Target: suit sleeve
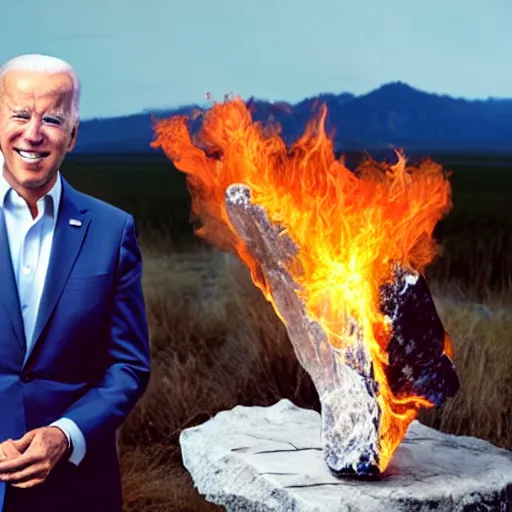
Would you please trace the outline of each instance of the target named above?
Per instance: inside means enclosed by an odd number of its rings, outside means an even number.
[[[114,433],[132,409],[147,387],[150,373],[150,360],[148,326],[141,282],[142,268],[141,256],[136,237],[133,217],[128,216],[121,242],[115,288],[113,292],[113,304],[110,329],[111,337],[108,351],[109,365],[102,378],[62,415],[74,422],[84,437],[87,444],[99,437]]]

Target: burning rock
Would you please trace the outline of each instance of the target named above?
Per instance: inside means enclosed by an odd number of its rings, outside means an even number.
[[[437,222],[450,208],[450,186],[442,167],[428,160],[416,167],[406,165],[405,159],[399,152],[396,165],[367,161],[352,173],[336,156],[324,130],[325,107],[293,146],[287,149],[277,130],[255,124],[243,100],[237,99],[213,106],[205,115],[197,138],[192,142],[185,117],[176,117],[155,125],[157,136],[154,146],[161,146],[180,171],[187,173],[193,214],[203,222],[197,234],[223,250],[234,251],[250,269],[253,282],[264,293],[285,325],[299,361],[312,377],[322,402],[322,436],[326,462],[333,473],[369,476],[384,472],[419,408],[440,405],[457,391],[458,382],[451,359],[451,344],[437,314],[422,273],[437,253],[432,233]]]
[[[354,322],[347,324],[347,337],[353,337],[353,343],[341,350],[329,344],[326,333],[318,323],[309,319],[304,304],[297,294],[299,287],[285,267],[297,253],[297,248],[280,227],[271,224],[263,208],[252,204],[249,189],[241,184],[228,187],[226,194],[227,213],[232,226],[260,267],[278,314],[284,322],[298,359],[313,379],[322,405],[322,435],[326,463],[334,474],[375,475],[379,473],[379,431],[381,427],[381,412],[377,400],[379,388],[374,376],[372,361],[359,328]],[[392,335],[388,348],[390,359],[388,376],[391,388],[397,396],[420,395],[438,405],[456,392],[458,385],[454,369],[448,357],[443,353],[444,331],[423,278],[399,270],[393,283],[383,288],[383,312],[392,318]]]
[[[450,341],[441,323],[424,277],[420,275],[407,273],[402,270],[396,270],[394,283],[382,286],[381,310],[392,320],[392,332],[387,348],[389,362],[386,371],[392,392],[398,397],[416,395],[423,397],[436,406],[442,405],[448,397],[453,397],[459,389],[459,383],[453,363],[444,350],[450,350]]]

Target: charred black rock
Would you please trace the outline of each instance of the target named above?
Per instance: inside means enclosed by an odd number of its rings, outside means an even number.
[[[448,397],[454,396],[459,388],[459,382],[453,363],[447,355],[443,353],[446,334],[436,309],[425,278],[419,274],[414,274],[401,269],[396,269],[394,282],[381,287],[381,311],[391,319],[392,333],[387,349],[389,360],[387,371],[387,378],[392,391],[398,397],[416,395],[425,398],[437,406],[442,405]]]

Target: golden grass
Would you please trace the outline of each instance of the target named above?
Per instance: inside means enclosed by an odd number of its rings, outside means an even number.
[[[144,287],[151,333],[153,370],[148,391],[122,427],[119,438],[126,512],[196,512],[221,510],[207,502],[195,491],[190,477],[182,465],[178,439],[183,429],[203,422],[221,410],[230,409],[236,405],[269,405],[285,397],[302,407],[319,409],[317,394],[308,376],[297,362],[283,326],[268,303],[253,285],[244,267],[231,257],[200,246],[185,252],[169,244],[166,237],[144,232],[141,237],[144,259]],[[445,432],[476,436],[489,440],[497,445],[512,449],[512,344],[510,340],[512,329],[511,302],[506,293],[489,295],[477,305],[448,286],[432,282],[431,287],[442,319],[454,342],[455,360],[462,387],[457,397],[440,409],[422,411],[420,420]]]
[[[461,389],[457,396],[438,410],[421,411],[420,419],[425,423],[446,432],[480,437],[505,448],[512,450],[512,294],[506,292],[490,294],[476,302],[469,300],[454,299],[448,287],[433,284],[432,289],[435,294],[438,310],[445,326],[453,337],[456,367],[461,383]]]

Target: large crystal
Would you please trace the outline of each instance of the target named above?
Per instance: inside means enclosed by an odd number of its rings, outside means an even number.
[[[298,360],[312,378],[320,398],[322,422],[322,441],[325,460],[331,471],[337,475],[373,476],[379,474],[379,433],[381,414],[377,399],[379,391],[370,354],[357,324],[349,319],[341,336],[351,340],[346,349],[338,349],[333,346],[319,323],[308,317],[305,306],[298,293],[299,287],[290,274],[287,267],[299,250],[279,225],[272,224],[263,208],[252,203],[249,189],[246,185],[234,184],[227,188],[225,199],[230,223],[258,264],[258,280],[263,279],[270,291],[276,311],[284,322]],[[451,360],[443,353],[444,331],[423,278],[397,269],[395,283],[382,288],[382,310],[392,321],[393,335],[388,345],[390,363],[387,377],[392,390],[398,396],[416,395],[424,397],[438,405],[457,391],[458,381]]]

